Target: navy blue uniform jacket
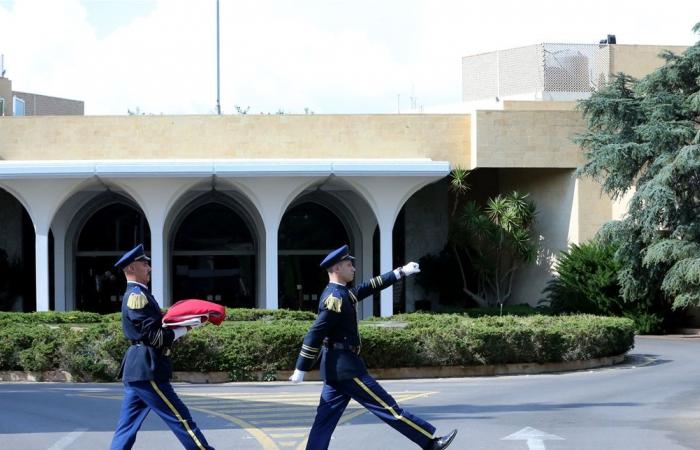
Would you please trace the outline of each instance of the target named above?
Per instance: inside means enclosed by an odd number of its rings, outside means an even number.
[[[397,279],[392,271],[373,278],[369,281],[354,288],[351,288],[330,282],[321,295],[317,319],[304,337],[302,348],[296,362],[296,369],[307,371],[312,370],[319,355],[321,359],[320,366],[321,379],[328,381],[350,379],[368,373],[364,363],[359,356],[361,341],[358,330],[358,323],[356,310],[358,302],[364,298],[394,284]]]
[[[128,349],[123,359],[119,376],[126,382],[151,380],[158,381],[168,381],[173,373],[169,356],[169,349],[174,340],[174,331],[162,327],[162,315],[159,305],[147,287],[139,283],[129,281],[122,302],[122,327],[126,338],[130,340],[132,345]]]

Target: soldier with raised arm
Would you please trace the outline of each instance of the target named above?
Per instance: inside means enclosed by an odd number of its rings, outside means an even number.
[[[320,297],[318,317],[304,337],[294,373],[289,379],[294,383],[302,382],[305,374],[315,365],[316,360],[320,357],[320,373],[324,382],[320,401],[307,444],[307,450],[327,450],[334,429],[351,398],[355,400],[423,449],[438,450],[448,447],[456,435],[457,429],[442,437],[435,437],[435,426],[401,408],[368,372],[360,356],[361,342],[356,311],[357,305],[360,300],[393,284],[401,278],[410,276],[420,271],[418,264],[411,262],[400,268],[373,278],[353,288],[347,287],[355,276],[354,257],[349,254],[348,245],[331,252],[319,265],[328,272],[329,283]]]

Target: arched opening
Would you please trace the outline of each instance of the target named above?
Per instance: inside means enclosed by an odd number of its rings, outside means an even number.
[[[349,233],[341,221],[332,211],[317,203],[308,201],[291,207],[284,215],[279,228],[278,241],[279,258],[278,263],[278,284],[280,293],[279,304],[280,308],[299,309],[316,311],[318,307],[318,297],[328,282],[328,278],[325,272],[319,268],[319,263],[330,251],[346,243],[351,244]]]
[[[0,311],[22,311],[27,312],[36,310],[36,279],[35,256],[35,233],[32,221],[22,204],[13,195],[0,188],[0,253]]]
[[[256,247],[252,232],[233,201],[220,194],[212,194],[220,197],[213,199],[205,199],[191,204],[189,209],[174,228],[175,232],[172,241],[172,282],[173,302],[189,298],[199,298],[220,303],[228,307],[254,307],[255,302],[256,258]]]
[[[150,229],[144,215],[140,210],[121,200],[116,200],[94,212],[85,222],[78,235],[75,264],[75,305],[78,310],[106,313],[119,311],[121,307],[121,296],[125,289],[125,279],[122,273],[113,267],[119,257],[139,243],[143,243],[148,253],[150,249]]]

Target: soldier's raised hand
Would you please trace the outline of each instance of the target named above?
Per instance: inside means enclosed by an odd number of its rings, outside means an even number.
[[[420,268],[418,263],[413,262],[409,262],[401,268],[402,271],[405,276],[408,277],[415,274],[420,272]]]

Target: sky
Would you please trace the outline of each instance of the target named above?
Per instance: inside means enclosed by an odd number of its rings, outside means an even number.
[[[414,103],[418,108],[457,103],[461,100],[461,58],[468,55],[540,43],[596,43],[610,33],[616,35],[618,44],[693,45],[698,39],[691,29],[700,19],[700,0],[668,0],[643,5],[637,0],[484,0],[220,0],[221,111],[225,114],[236,114],[236,105],[250,114],[279,112],[300,114],[307,110],[317,114],[394,113],[408,110]],[[87,115],[123,115],[133,111],[150,114],[214,114],[216,110],[216,0],[0,0],[0,54],[4,55],[5,76],[13,81],[13,90],[83,100]]]

